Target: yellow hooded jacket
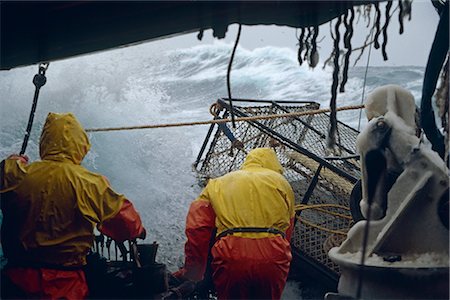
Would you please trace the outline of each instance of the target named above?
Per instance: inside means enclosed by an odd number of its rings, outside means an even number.
[[[219,178],[211,180],[198,199],[210,201],[216,216],[217,235],[227,229],[242,227],[259,227],[266,228],[270,227],[285,232],[290,225],[290,220],[294,215],[294,194],[290,185],[283,175],[283,169],[278,160],[274,151],[268,148],[259,148],[251,151],[247,156],[240,170],[229,173]],[[273,234],[267,233],[234,233],[235,236],[254,238],[263,238]]]
[[[191,204],[186,223],[186,233],[188,240],[185,246],[185,265],[179,274],[195,281],[202,279],[205,269],[211,235],[215,227],[218,235],[228,229],[247,227],[274,228],[282,232],[286,232],[286,236],[289,240],[295,214],[294,205],[294,194],[290,185],[283,175],[283,169],[278,160],[274,151],[268,148],[258,148],[249,152],[241,169],[215,179],[211,179],[198,198]],[[233,237],[244,238],[251,240],[274,237],[274,233],[260,232],[238,232],[233,234]],[[286,242],[287,248],[289,248],[289,242]],[[285,254],[290,258],[290,252]]]
[[[93,242],[93,227],[113,217],[121,210],[125,197],[114,192],[105,178],[101,175],[90,172],[79,164],[90,149],[88,137],[75,117],[71,114],[63,114],[49,113],[40,138],[40,154],[41,160],[27,165],[22,160],[10,159],[4,160],[0,182],[1,203],[4,216],[2,227],[2,244],[5,254],[9,261],[18,264],[43,264],[67,266],[79,266],[86,264],[86,255]]]

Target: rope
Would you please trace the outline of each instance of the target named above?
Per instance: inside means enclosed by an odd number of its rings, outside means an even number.
[[[330,211],[323,209],[324,207],[331,208],[336,208],[348,211],[350,211],[351,210],[347,207],[342,205],[336,204],[310,204],[312,205],[306,204],[299,204],[295,206],[295,211],[300,211],[308,209],[315,209],[315,210],[323,212],[327,214],[340,217],[351,220],[353,219],[352,217],[347,215],[335,212]]]
[[[363,88],[361,102],[360,104],[363,105],[365,94],[366,83],[368,70],[370,59],[371,54],[372,44],[370,44],[369,49],[366,66],[364,78],[363,84]],[[362,114],[362,108],[359,112],[358,127],[358,131],[360,131],[361,122]],[[372,35],[371,40],[373,36],[373,30],[371,34]]]
[[[302,223],[311,227],[316,228],[323,231],[331,233],[343,235],[347,235],[347,233],[343,231],[330,229],[324,227],[310,222],[300,218],[301,217],[297,217],[298,220]]]
[[[338,188],[349,196],[353,188],[353,184],[343,177],[340,176],[336,173],[325,167],[320,171],[320,177],[329,183]],[[302,165],[311,170],[317,170],[320,164],[313,159],[305,155],[292,151],[294,152],[289,152],[288,156],[296,162],[300,163]]]
[[[214,120],[201,121],[187,122],[145,125],[118,127],[95,128],[91,128],[84,130],[87,132],[94,132],[117,131],[132,130],[143,129],[160,128],[175,127],[192,126],[199,125],[218,124],[230,122],[232,121],[229,119],[212,119]],[[263,120],[279,118],[288,117],[296,117],[300,116],[320,114],[330,112],[329,108],[325,109],[320,109],[307,111],[286,113],[282,114],[276,114],[261,116],[241,117],[234,120],[237,122],[251,121],[258,120]],[[352,105],[350,106],[345,106],[337,108],[336,107],[336,111],[353,110],[360,109],[364,107],[364,105]]]
[[[230,78],[232,66],[233,61],[237,46],[240,38],[242,25],[240,23],[239,26],[238,31],[236,39],[232,52],[228,66],[227,75],[227,86],[228,96],[231,113],[231,117],[233,128],[236,128],[235,121],[233,106],[232,102],[231,87]]]
[[[349,208],[345,206],[337,204],[314,204],[310,205],[304,204],[299,204],[295,206],[295,211],[298,212],[308,209],[312,209],[334,216],[350,220],[354,219],[351,216],[345,215],[341,213],[329,211],[323,208],[336,208],[345,210],[349,212]],[[306,225],[326,232],[347,236],[347,232],[340,230],[330,229],[314,223],[307,221],[303,219],[297,214],[297,220]]]

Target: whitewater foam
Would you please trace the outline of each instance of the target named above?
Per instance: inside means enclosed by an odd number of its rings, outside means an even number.
[[[38,158],[38,140],[43,123],[48,112],[73,112],[85,128],[94,127],[122,126],[211,119],[207,108],[218,98],[226,96],[226,71],[232,45],[220,42],[214,44],[154,53],[150,44],[146,44],[52,63],[47,73],[48,82],[42,89],[27,153],[33,161]],[[105,175],[109,178],[115,190],[128,196],[140,211],[148,231],[148,243],[157,240],[160,244],[159,260],[168,264],[170,269],[175,270],[182,262],[184,238],[184,224],[189,204],[199,193],[201,189],[191,168],[208,129],[208,125],[192,127],[89,134],[93,147],[82,164],[87,168]],[[306,66],[299,67],[295,52],[288,48],[268,47],[250,50],[238,46],[231,76],[232,96],[239,98],[280,99],[287,100],[315,100],[327,108],[330,97],[331,69],[316,68],[313,72]],[[37,68],[34,66],[0,72],[0,96],[3,108],[0,112],[0,156],[4,157],[20,150],[34,88],[31,82]],[[366,95],[376,87],[389,83],[402,85],[411,90],[417,101],[420,94],[423,68],[415,67],[369,68]],[[350,69],[346,92],[338,97],[338,106],[361,103],[364,68]],[[352,126],[357,127],[359,112],[338,113],[339,118]]]

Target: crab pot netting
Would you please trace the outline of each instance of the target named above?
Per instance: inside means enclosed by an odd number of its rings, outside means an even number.
[[[328,258],[327,253],[331,247],[338,246],[346,238],[345,234],[353,223],[349,209],[349,198],[355,179],[360,177],[360,171],[359,162],[354,159],[344,159],[328,160],[322,164],[317,183],[309,198],[305,199],[305,194],[320,164],[320,159],[328,156],[327,142],[326,138],[329,126],[329,115],[324,113],[291,117],[284,117],[244,122],[236,122],[236,128],[228,127],[236,139],[242,142],[246,152],[259,147],[270,147],[274,149],[285,171],[284,175],[290,183],[295,193],[296,204],[321,205],[318,209],[304,209],[299,212],[299,220],[296,225],[292,239],[292,244],[301,254],[309,257],[332,272],[339,272],[338,267]],[[205,153],[200,153],[196,168],[200,176],[204,180],[221,176],[231,171],[239,169],[247,155],[242,151],[233,147],[231,142],[220,128],[216,126],[215,134],[205,143],[209,143],[209,150]],[[282,105],[278,104],[254,106],[232,106],[236,116],[251,116],[281,114],[289,112],[299,112],[318,109],[320,104],[314,102],[296,105]],[[339,121],[338,126],[338,136],[336,149],[341,157],[351,156],[355,154],[355,143],[358,132]],[[227,117],[229,113],[225,102],[221,102],[224,111],[221,117]],[[335,170],[332,166],[350,175],[350,179]],[[328,208],[326,204],[334,204]],[[344,207],[334,207],[336,204]],[[299,149],[304,150],[300,154]]]

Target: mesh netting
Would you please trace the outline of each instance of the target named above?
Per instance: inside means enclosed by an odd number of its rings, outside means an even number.
[[[196,169],[203,179],[219,177],[231,171],[239,169],[245,158],[246,152],[259,147],[273,147],[285,170],[284,174],[294,190],[297,204],[303,204],[303,208],[298,213],[298,218],[291,243],[303,255],[308,256],[331,272],[339,273],[338,267],[328,258],[327,253],[330,248],[339,245],[346,238],[345,234],[353,223],[349,209],[349,198],[354,183],[360,176],[359,162],[354,158],[347,158],[355,155],[355,143],[358,132],[352,128],[342,123],[338,123],[338,139],[333,154],[346,159],[329,158],[326,137],[329,126],[329,116],[324,113],[290,117],[285,117],[236,123],[236,128],[228,127],[235,138],[243,143],[244,151],[232,147],[232,143],[223,130],[217,127],[214,135],[206,140],[196,163]],[[273,102],[269,105],[255,105],[255,102],[242,102],[243,106],[237,106],[234,100],[233,111],[236,116],[251,116],[281,114],[289,112],[299,112],[318,109],[320,104],[314,102],[285,105],[280,102]],[[224,110],[222,117],[227,117],[229,113],[229,105],[220,99],[218,102]],[[205,154],[204,150],[209,142],[209,149]],[[249,103],[253,106],[244,105]]]

